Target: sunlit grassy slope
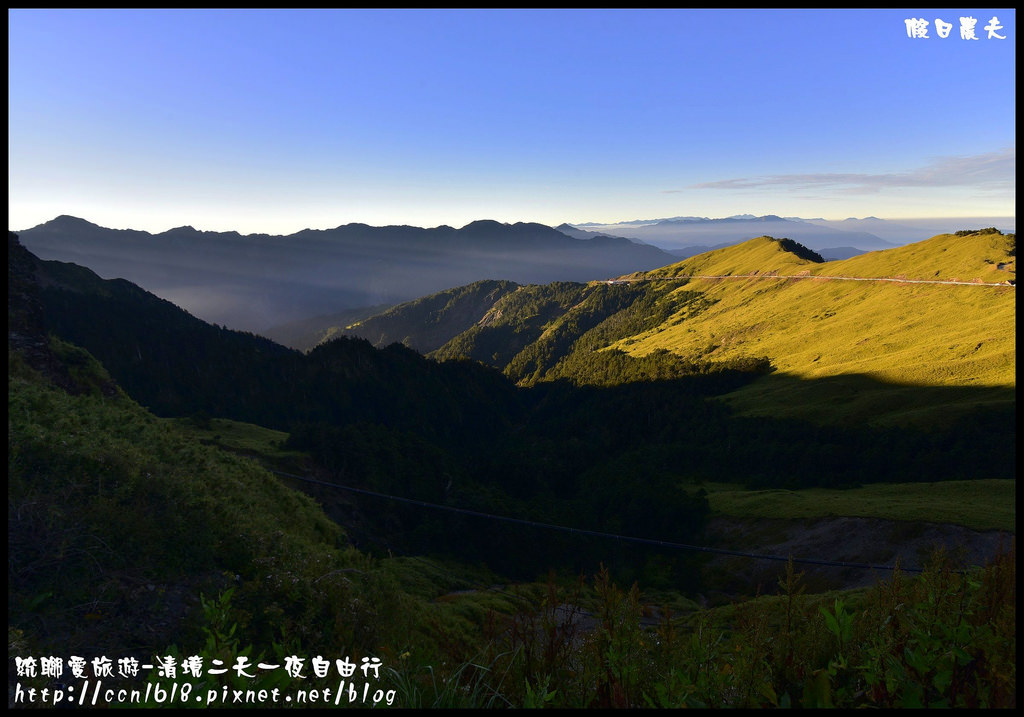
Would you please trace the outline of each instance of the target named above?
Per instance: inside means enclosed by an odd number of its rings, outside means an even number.
[[[927,240],[888,250],[872,252],[841,261],[829,262],[817,268],[811,273],[822,276],[897,277],[910,279],[976,281],[998,283],[1015,278],[1015,256],[1007,256],[1011,246],[1009,236],[995,233],[975,233],[965,236],[947,234],[939,235]]]
[[[815,266],[816,262],[800,256],[786,249],[780,241],[766,236],[757,238],[729,247],[704,253],[675,264],[645,273],[637,273],[630,276],[637,277],[674,277],[704,275],[728,275],[777,273],[782,274],[797,274]]]
[[[981,231],[963,236],[944,234],[919,242],[887,250],[871,252],[840,261],[818,262],[805,256],[786,241],[764,236],[732,246],[698,255],[677,263],[647,272],[638,272],[630,276],[647,278],[654,277],[707,276],[755,274],[762,275],[779,274],[876,278],[900,278],[926,280],[975,281],[1000,284],[1015,277],[1015,236]]]
[[[780,375],[808,379],[834,378],[836,404],[815,388],[816,401],[803,401],[799,382],[787,381],[783,394],[776,376],[767,376],[731,396],[735,408],[746,413],[820,413],[819,418],[850,418],[853,414],[870,413],[877,395],[861,396],[865,376],[889,385],[993,388],[992,398],[1006,399],[1008,387],[1015,387],[1015,288],[1011,286],[969,286],[835,280],[764,278],[771,275],[980,280],[992,284],[1013,278],[1012,238],[994,233],[965,236],[941,235],[917,244],[834,262],[817,263],[797,256],[766,236],[703,255],[635,278],[656,280],[666,276],[692,276],[685,290],[704,292],[714,305],[693,316],[678,314],[654,329],[619,341],[615,346],[640,357],[658,349],[715,360],[768,356]],[[704,279],[698,276],[758,274],[751,278]],[[971,402],[986,401],[985,391],[971,393]],[[907,405],[905,418],[912,418],[914,405]]]

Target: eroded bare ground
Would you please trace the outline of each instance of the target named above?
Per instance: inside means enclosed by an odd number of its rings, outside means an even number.
[[[1001,531],[977,531],[955,525],[870,518],[838,517],[802,520],[718,518],[709,521],[704,544],[712,547],[766,555],[826,561],[892,566],[898,564],[905,568],[924,568],[937,548],[945,549],[958,566],[985,565],[1002,548],[1008,549],[1014,534]],[[777,593],[777,580],[785,570],[785,562],[741,557],[715,555],[707,558],[704,569],[705,583],[708,587],[707,602],[713,605],[759,594]],[[870,586],[891,576],[891,571],[795,563],[796,572],[803,572],[808,592]]]

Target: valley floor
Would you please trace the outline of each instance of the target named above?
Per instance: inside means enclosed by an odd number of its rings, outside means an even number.
[[[891,566],[898,564],[907,569],[927,567],[936,549],[946,550],[955,565],[965,568],[984,565],[1002,549],[1007,551],[1016,535],[1000,530],[979,531],[952,524],[839,516],[835,517],[796,520],[718,516],[710,519],[706,532],[706,543],[713,547],[787,558]],[[785,571],[785,562],[715,555],[704,567],[719,602],[776,591],[777,578]],[[811,592],[867,587],[891,577],[892,571],[798,563],[794,569],[806,572],[805,582]]]

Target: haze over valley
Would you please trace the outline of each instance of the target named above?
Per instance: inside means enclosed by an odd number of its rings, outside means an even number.
[[[239,329],[272,334],[290,324],[344,311],[369,311],[484,279],[543,284],[553,281],[590,281],[656,268],[694,255],[766,234],[794,239],[830,259],[846,258],[868,251],[891,248],[899,243],[862,230],[839,229],[815,220],[745,215],[719,219],[679,218],[654,221],[583,229],[564,224],[554,228],[534,223],[505,224],[480,219],[461,228],[376,227],[350,223],[330,230],[307,230],[286,236],[199,231],[186,225],[156,234],[132,229],[110,229],[67,215],[19,232],[24,244],[41,257],[87,265],[106,278],[125,278],[178,305],[201,319]],[[873,218],[843,222],[844,226],[861,221],[887,236],[926,238],[899,224]],[[971,219],[932,220],[950,232],[970,225]],[[1003,218],[998,225],[1013,227],[1014,220]]]
[[[540,224],[476,221],[462,228],[372,227],[354,224],[323,231],[307,230],[287,237],[201,232],[186,226],[153,236],[145,232],[106,229],[72,217],[63,217],[21,233],[27,246],[46,258],[77,262],[95,268],[104,277],[129,279],[176,303],[203,319],[255,332],[280,323],[348,309],[402,301],[488,277],[538,283],[560,280],[585,280],[663,266],[674,257],[654,247],[611,236],[579,241]]]

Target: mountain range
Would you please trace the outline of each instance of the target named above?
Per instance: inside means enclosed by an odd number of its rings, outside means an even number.
[[[1011,217],[887,221],[876,217],[850,218],[839,221],[818,218],[782,217],[775,215],[740,214],[718,219],[690,216],[630,221],[611,224],[583,223],[558,227],[566,232],[566,227],[590,233],[601,233],[630,238],[660,246],[681,257],[688,257],[762,235],[791,238],[820,253],[828,260],[848,258],[854,255],[923,240],[932,236],[978,226],[994,226],[1005,232],[1014,232],[1015,220]]]
[[[676,258],[660,249],[617,237],[574,238],[545,225],[530,223],[503,224],[495,221],[475,221],[459,229],[443,226],[429,229],[407,226],[372,227],[364,224],[350,224],[327,230],[304,230],[288,236],[242,235],[235,232],[204,232],[185,225],[156,235],[144,231],[108,229],[75,217],[63,216],[19,233],[23,244],[41,258],[75,263],[89,267],[105,278],[124,278],[180,306],[202,319],[244,330],[260,331],[274,325],[354,308],[396,303],[488,277],[532,284],[560,280],[586,281],[670,264]]]
[[[732,217],[713,219],[694,217],[684,217],[656,220],[651,222],[608,225],[581,224],[576,226],[587,231],[600,232],[642,241],[675,250],[685,250],[689,247],[699,248],[686,254],[692,255],[708,249],[735,243],[762,235],[791,238],[816,251],[825,252],[836,247],[855,247],[863,252],[891,248],[897,244],[887,241],[872,233],[857,229],[843,230],[801,220],[789,219],[774,215],[756,217],[751,215],[738,215]]]
[[[66,215],[19,233],[23,244],[42,258],[87,265],[103,277],[127,279],[207,321],[264,334],[293,345],[306,342],[311,327],[343,326],[370,316],[389,306],[484,279],[530,284],[601,279],[673,264],[677,260],[764,235],[790,238],[820,253],[825,260],[836,260],[896,246],[872,231],[906,238],[921,230],[872,217],[835,222],[791,217],[741,215],[720,219],[684,217],[609,225],[561,225],[556,228],[522,221],[511,225],[482,219],[458,229],[447,226],[431,228],[350,224],[326,230],[305,230],[286,236],[199,231],[187,225],[156,234],[136,230],[107,228]]]

